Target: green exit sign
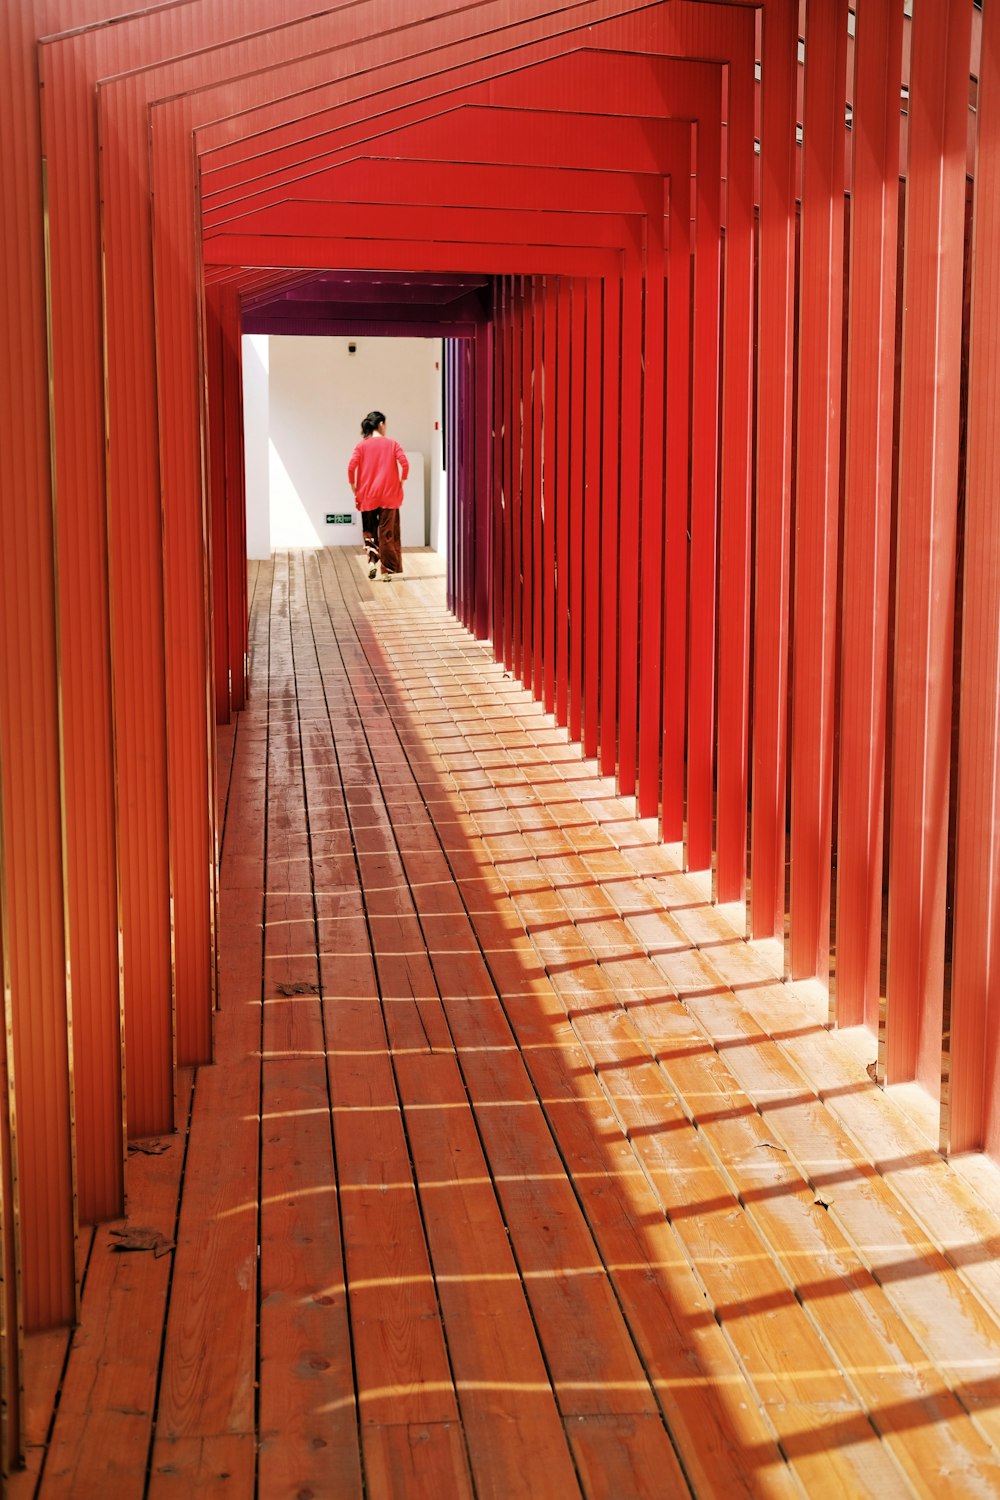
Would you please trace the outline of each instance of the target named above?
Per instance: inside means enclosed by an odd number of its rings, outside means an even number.
[[[342,514],[326,514],[325,520],[327,524],[334,525],[347,525],[351,524],[352,516],[349,512]]]

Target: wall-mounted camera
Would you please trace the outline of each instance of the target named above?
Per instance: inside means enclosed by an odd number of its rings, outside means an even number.
[[[347,347],[347,351],[349,355],[354,355],[357,351],[357,345],[353,342],[349,342]]]

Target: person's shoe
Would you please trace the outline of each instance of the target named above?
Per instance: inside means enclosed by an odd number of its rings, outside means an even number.
[[[376,563],[372,563],[369,569],[368,574],[369,579],[372,580],[376,577],[377,567]]]
[[[381,582],[390,583],[395,575],[390,571],[384,571],[381,576]]]

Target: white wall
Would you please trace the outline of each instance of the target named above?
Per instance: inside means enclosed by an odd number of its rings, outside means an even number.
[[[266,339],[253,336],[244,339],[244,390],[251,398],[246,410],[248,543],[262,549],[266,528],[268,549],[248,553],[260,557],[285,547],[360,544],[361,532],[345,470],[359,433],[361,418],[373,407],[387,414],[387,432],[418,460],[422,473],[413,472],[406,486],[402,521],[404,545],[433,545],[440,533],[440,363],[442,355],[440,340],[279,336]],[[351,514],[350,525],[327,525],[325,514]],[[261,384],[266,387],[266,411],[262,412]]]
[[[269,467],[268,430],[269,412],[268,371],[269,341],[266,336],[254,335],[243,338],[243,386],[247,526],[247,556],[251,559],[269,559],[271,551],[269,507]]]

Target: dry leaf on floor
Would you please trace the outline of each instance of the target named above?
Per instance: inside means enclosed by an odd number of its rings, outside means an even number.
[[[129,1142],[128,1148],[129,1152],[150,1155],[160,1155],[169,1149],[171,1143],[155,1139],[150,1140],[140,1140]]]
[[[168,1239],[158,1230],[142,1226],[132,1226],[121,1230],[113,1229],[109,1232],[117,1242],[110,1247],[118,1252],[152,1250],[156,1259],[174,1249],[174,1242]]]

